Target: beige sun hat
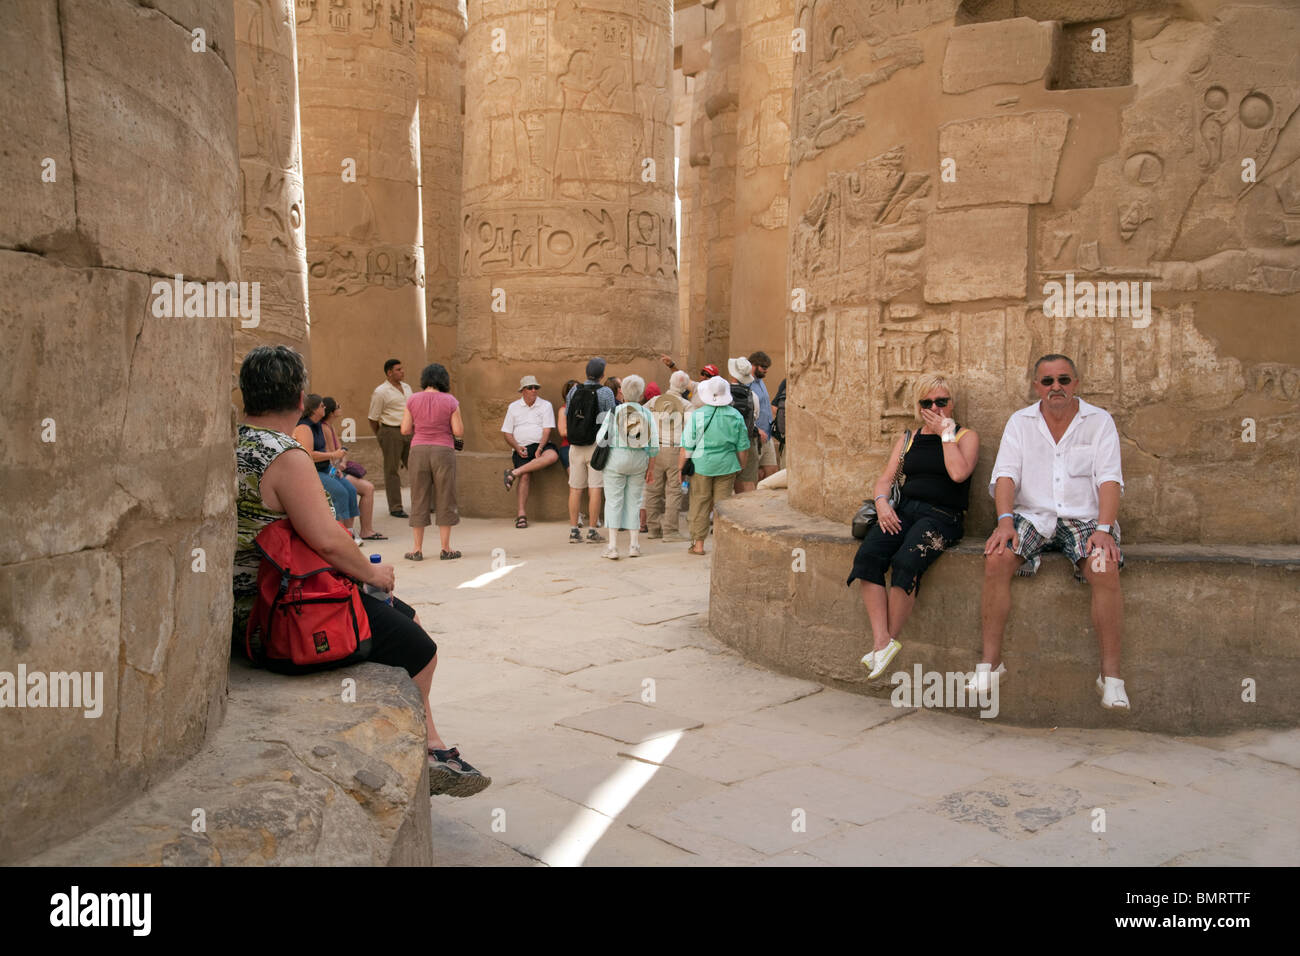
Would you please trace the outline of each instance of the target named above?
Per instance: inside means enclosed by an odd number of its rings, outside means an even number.
[[[703,403],[714,406],[726,406],[732,404],[732,397],[729,383],[719,376],[705,380],[698,385],[697,392]]]
[[[521,378],[518,391],[522,392],[526,387],[533,386],[540,388],[541,386],[537,379],[532,375],[526,375]]]
[[[752,373],[752,365],[746,357],[738,357],[729,359],[728,364],[728,371],[740,384],[749,385],[754,381],[754,377]]]

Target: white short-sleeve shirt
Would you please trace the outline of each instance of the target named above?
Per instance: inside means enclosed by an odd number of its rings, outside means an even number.
[[[1123,489],[1119,435],[1111,415],[1104,410],[1079,399],[1079,409],[1059,443],[1054,441],[1038,403],[1015,412],[1007,422],[989,484],[990,495],[994,495],[997,479],[1009,476],[1016,484],[1015,510],[1029,520],[1044,537],[1051,538],[1055,531],[1058,518],[1097,520],[1099,516],[1099,487],[1103,482],[1114,481]]]
[[[538,397],[530,407],[522,397],[509,405],[501,430],[504,433],[512,434],[516,442],[525,447],[540,442],[544,429],[554,429],[556,425],[553,407],[550,402]]]

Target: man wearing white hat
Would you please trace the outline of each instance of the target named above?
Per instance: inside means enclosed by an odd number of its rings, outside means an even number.
[[[736,479],[735,490],[737,494],[755,490],[759,476],[760,446],[761,437],[757,427],[757,402],[750,387],[754,381],[753,368],[748,358],[738,357],[728,360],[728,372],[735,384],[731,389],[735,409],[744,419],[748,439],[753,447],[753,453],[747,456]]]
[[[527,375],[520,379],[520,397],[509,406],[501,429],[513,451],[513,468],[505,470],[503,477],[507,491],[516,485],[518,506],[516,528],[527,528],[526,503],[529,491],[530,473],[550,466],[558,460],[558,449],[547,441],[556,424],[552,403],[537,396],[541,386],[535,376]]]
[[[709,530],[709,515],[715,503],[731,496],[736,478],[748,456],[749,442],[744,417],[732,407],[732,392],[726,380],[719,376],[701,382],[697,390],[703,402],[702,406],[691,414],[682,437],[679,466],[684,467],[688,459],[692,465],[689,522],[692,543],[689,550],[692,554],[703,555],[705,539]]]

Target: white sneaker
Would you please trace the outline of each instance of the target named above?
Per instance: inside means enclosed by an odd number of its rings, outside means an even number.
[[[1005,665],[1000,663],[996,671],[992,670],[992,664],[982,662],[977,664],[975,676],[966,682],[966,690],[970,693],[988,693],[992,683],[998,683],[1007,673]]]
[[[639,557],[641,555],[641,551],[638,545],[630,545],[628,554],[629,558]]]
[[[615,560],[619,560],[619,553],[615,547],[612,544],[607,547],[601,556],[608,559]]]
[[[1111,677],[1104,677],[1101,705],[1106,709],[1119,711],[1123,713],[1129,713],[1131,709],[1125,690],[1125,683],[1122,679]]]
[[[901,643],[894,638],[885,648],[875,652],[875,659],[871,670],[868,676],[868,680],[873,680],[882,675],[887,667],[901,649]]]
[[[874,667],[875,651],[874,649],[866,654],[861,658],[861,664],[870,672]]]

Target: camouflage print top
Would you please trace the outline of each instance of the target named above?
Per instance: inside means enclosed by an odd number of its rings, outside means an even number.
[[[260,555],[254,546],[255,537],[266,526],[285,515],[267,508],[261,498],[260,481],[267,468],[284,451],[303,447],[290,436],[270,429],[241,424],[237,428],[236,456],[237,474],[237,535],[233,574],[234,614],[232,641],[242,642],[255,597]],[[325,496],[333,516],[333,506]],[[321,493],[326,494],[322,484]]]

